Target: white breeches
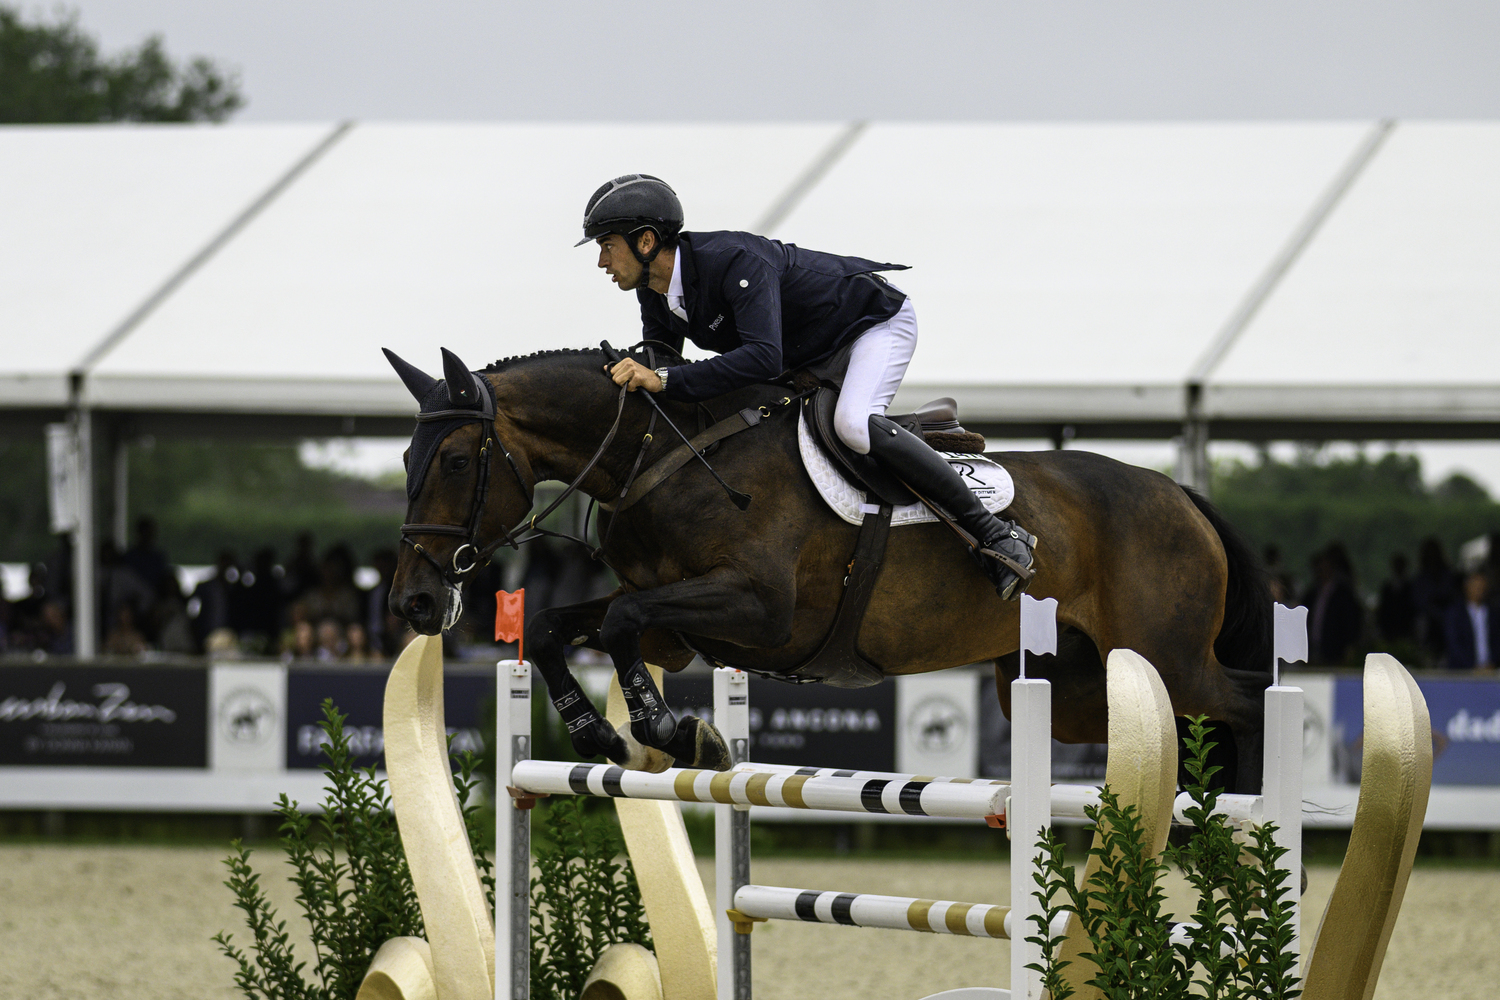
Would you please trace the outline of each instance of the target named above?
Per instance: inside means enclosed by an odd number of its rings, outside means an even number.
[[[917,323],[913,305],[909,296],[892,318],[871,328],[859,337],[854,346],[835,412],[834,422],[836,434],[851,449],[860,454],[869,453],[868,418],[872,415],[885,413],[901,383],[917,344]]]

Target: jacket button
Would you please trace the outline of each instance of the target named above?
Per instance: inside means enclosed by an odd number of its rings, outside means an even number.
[[[744,288],[748,286],[749,283],[747,279],[741,279],[739,283],[740,287]]]

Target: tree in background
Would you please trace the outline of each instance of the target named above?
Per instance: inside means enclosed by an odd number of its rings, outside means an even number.
[[[1257,464],[1230,462],[1215,467],[1212,496],[1215,504],[1259,548],[1274,544],[1282,553],[1282,566],[1300,584],[1306,582],[1313,555],[1333,542],[1342,542],[1351,556],[1356,585],[1365,595],[1377,592],[1395,554],[1405,553],[1413,565],[1422,538],[1435,535],[1450,560],[1461,543],[1500,528],[1500,505],[1472,478],[1457,473],[1431,488],[1424,482],[1419,457],[1393,451],[1373,460],[1361,452],[1351,457],[1330,457],[1316,450],[1306,450],[1292,462],[1281,462],[1265,454]]]
[[[160,122],[222,121],[245,104],[235,75],[208,58],[198,57],[180,66],[166,54],[161,36],[150,36],[140,46],[109,57],[101,56],[97,42],[80,28],[76,12],[64,12],[56,22],[27,23],[16,8],[0,5],[0,123],[89,123],[119,121]]]

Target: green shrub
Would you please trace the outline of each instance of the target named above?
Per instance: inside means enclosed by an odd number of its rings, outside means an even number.
[[[598,804],[587,798],[557,798],[549,804],[544,837],[533,843],[538,875],[532,886],[532,915],[531,990],[535,1000],[572,1000],[580,995],[586,978],[603,950],[614,943],[635,943],[654,950],[634,874],[618,828],[609,815],[592,811]]]
[[[313,980],[306,977],[307,962],[298,960],[284,921],[278,918],[250,862],[252,852],[236,839],[225,863],[231,873],[227,885],[245,915],[251,938],[247,951],[235,945],[231,934],[221,932],[213,938],[224,954],[239,966],[234,979],[247,1000],[353,1000],[377,948],[392,936],[424,936],[422,918],[385,783],[372,768],[356,768],[344,731],[345,717],[327,699],[323,704],[329,791],[316,822],[283,794],[278,802],[281,842],[291,868],[299,905],[314,942]],[[471,845],[491,907],[496,883],[485,849],[477,802],[472,802],[477,759],[465,752],[454,778]]]
[[[1088,982],[1110,1000],[1172,1000],[1196,996],[1212,1000],[1290,1000],[1297,997],[1297,955],[1291,951],[1293,910],[1287,898],[1290,874],[1278,864],[1287,852],[1274,841],[1274,823],[1250,829],[1247,843],[1238,842],[1226,818],[1214,813],[1218,796],[1211,779],[1219,769],[1206,763],[1213,746],[1202,718],[1192,720],[1187,768],[1194,805],[1185,812],[1196,827],[1185,845],[1168,848],[1161,860],[1150,855],[1136,807],[1123,805],[1107,786],[1101,790],[1101,804],[1086,811],[1103,835],[1089,856],[1099,858],[1099,870],[1080,886],[1074,868],[1065,864],[1061,839],[1049,828],[1039,843],[1036,897],[1044,912],[1031,918],[1039,933],[1027,940],[1041,947],[1044,960],[1036,966],[1053,1000],[1065,1000],[1074,993],[1060,975],[1067,962],[1057,958],[1064,936],[1051,934],[1051,921],[1062,913],[1078,913],[1092,951],[1083,954],[1098,970]],[[1178,866],[1197,896],[1185,941],[1172,942],[1160,882],[1169,862]]]
[[[225,882],[245,916],[251,942],[243,949],[224,931],[212,938],[238,967],[234,980],[247,1000],[353,1000],[379,946],[392,937],[426,935],[386,784],[372,768],[357,768],[344,731],[345,716],[325,699],[323,723],[329,792],[315,821],[283,794],[278,803],[282,847],[293,872],[297,901],[313,940],[314,960],[311,978],[295,951],[287,925],[270,904],[248,849],[237,839],[225,863],[231,875]],[[532,996],[540,1000],[573,1000],[600,954],[610,943],[633,942],[652,947],[636,881],[617,826],[610,814],[590,812],[591,800],[559,798],[544,810],[547,823],[537,824],[535,854],[540,876],[532,883]],[[467,752],[458,756],[454,784],[489,906],[494,907],[495,878],[488,850],[493,843],[494,817],[475,797],[481,759]]]

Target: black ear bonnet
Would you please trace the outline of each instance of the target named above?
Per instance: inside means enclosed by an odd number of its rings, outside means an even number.
[[[409,501],[414,501],[421,491],[429,466],[441,443],[448,435],[468,423],[494,423],[496,404],[493,386],[483,377],[464,368],[456,356],[444,349],[445,380],[437,380],[425,375],[389,351],[384,351],[391,363],[420,404],[416,428],[411,441],[407,467],[407,492]]]

